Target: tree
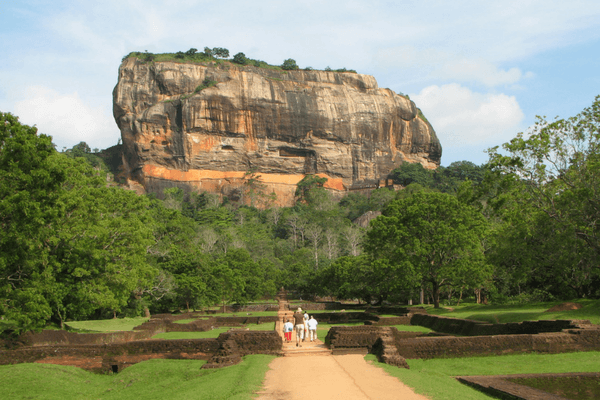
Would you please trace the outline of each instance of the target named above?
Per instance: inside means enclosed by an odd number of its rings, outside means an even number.
[[[217,58],[221,58],[225,59],[229,57],[229,50],[225,48],[216,47],[212,49],[213,56]]]
[[[394,182],[403,186],[407,186],[413,183],[417,183],[425,187],[429,188],[433,186],[433,171],[426,169],[419,163],[411,163],[405,162],[391,172],[390,175]]]
[[[597,253],[600,254],[600,174],[600,96],[597,96],[591,107],[585,109],[577,116],[567,119],[559,119],[550,123],[540,116],[527,137],[522,133],[502,147],[510,154],[506,155],[498,153],[496,148],[489,149],[490,159],[489,163],[492,173],[508,179],[521,179],[525,184],[524,189],[529,195],[528,200],[536,207],[560,223],[573,227],[575,236],[584,242]]]
[[[236,54],[235,54],[232,60],[235,63],[242,65],[246,65],[248,64],[250,60],[246,57],[244,53],[240,52]]]
[[[282,69],[285,70],[298,70],[299,68],[295,60],[290,58],[291,59],[286,59],[281,66]]]
[[[62,210],[58,203],[57,191],[66,179],[66,172],[52,162],[51,158],[56,152],[49,136],[37,134],[37,128],[21,124],[18,118],[9,113],[0,113],[0,232],[0,315],[17,323],[20,330],[40,328],[52,313],[52,306],[44,295],[44,290],[50,283],[51,279],[46,272],[49,263],[47,246],[39,245],[47,240],[47,231],[45,227],[54,225]]]
[[[323,186],[327,182],[327,178],[323,177],[320,177],[316,175],[308,174],[297,184],[297,188],[295,192],[296,197],[298,202],[303,202],[309,204],[313,204],[317,203],[321,200],[326,196],[325,190]]]
[[[194,54],[196,54],[198,50],[195,48],[190,48],[189,50],[185,52],[186,55],[192,57],[196,55]]]
[[[148,214],[148,200],[129,191],[107,185],[105,176],[90,166],[82,157],[70,158],[55,151],[50,137],[36,134],[36,129],[22,125],[11,114],[1,114],[0,125],[0,222],[3,234],[0,238],[0,308],[2,315],[18,324],[20,331],[41,328],[51,318],[61,323],[67,318],[83,318],[102,311],[119,312],[135,295],[154,285],[158,271],[146,262],[147,249],[152,243],[152,223]]]
[[[439,308],[440,289],[453,283],[473,276],[477,277],[475,284],[482,284],[491,275],[491,270],[484,260],[483,241],[487,228],[484,217],[474,209],[461,203],[453,196],[442,193],[419,191],[408,197],[393,201],[384,209],[383,215],[372,221],[372,228],[367,235],[366,250],[374,260],[380,260],[391,267],[402,265],[407,271],[404,275],[404,279],[413,280],[405,283],[409,286],[416,286],[420,283],[431,285],[435,308]]]
[[[600,219],[600,95],[592,105],[574,117],[549,122],[540,116],[528,134],[519,133],[517,137],[502,146],[505,151],[501,153],[495,148],[490,149],[489,173],[485,185],[495,190],[487,201],[501,212],[502,221],[522,233],[520,238],[514,238],[515,233],[508,231],[503,239],[498,242],[502,244],[511,243],[522,248],[517,255],[523,268],[534,273],[527,272],[527,283],[540,291],[549,291],[562,297],[593,295],[592,285],[600,276],[600,229],[597,224]],[[525,248],[524,242],[533,244]]]
[[[214,51],[209,48],[210,47],[205,47],[203,52],[206,57],[213,57],[214,55]]]

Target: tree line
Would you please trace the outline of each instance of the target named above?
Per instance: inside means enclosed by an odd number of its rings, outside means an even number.
[[[600,296],[598,224],[600,213],[600,161],[598,155],[600,98],[576,117],[548,122],[541,117],[528,135],[521,134],[501,148],[489,149],[490,161],[481,167],[464,160],[433,171],[416,164],[404,163],[389,175],[401,189],[381,188],[368,194],[350,193],[336,201],[323,186],[324,179],[310,174],[298,185],[295,207],[273,207],[273,194],[267,193],[255,171],[249,171],[239,200],[174,188],[166,189],[160,199],[151,195],[140,196],[114,184],[99,152],[82,143],[58,153],[49,137],[22,123],[10,113],[0,115],[0,315],[18,330],[39,329],[51,321],[61,326],[65,321],[201,308],[220,304],[245,303],[273,294],[282,286],[304,298],[316,296],[355,299],[371,304],[432,302],[435,306],[469,301],[504,303]],[[356,218],[380,214],[367,225],[357,225]]]

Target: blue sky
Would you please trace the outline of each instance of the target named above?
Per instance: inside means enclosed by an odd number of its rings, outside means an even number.
[[[326,68],[349,68],[375,76],[380,86],[410,95],[434,127],[443,147],[442,166],[461,159],[483,164],[487,159],[484,149],[504,143],[533,124],[536,115],[570,117],[591,104],[600,92],[600,4],[597,0],[439,1],[319,0],[287,1],[105,0],[100,2],[31,0],[4,2],[0,5],[0,42],[3,54],[0,66],[0,110],[18,115],[23,123],[37,126],[40,132],[52,135],[58,150],[85,141],[93,148],[104,148],[117,144],[120,134],[112,116],[112,95],[121,58],[132,51],[167,52],[185,51],[190,48],[225,47],[233,54],[243,52],[249,57],[278,65],[288,58],[294,58],[300,67]]]

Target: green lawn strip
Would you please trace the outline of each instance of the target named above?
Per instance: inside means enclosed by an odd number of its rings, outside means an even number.
[[[418,393],[426,396],[432,400],[479,399],[488,399],[491,398],[456,381],[453,377],[464,375],[493,375],[578,372],[600,372],[600,352],[581,352],[579,353],[547,354],[531,354],[443,359],[421,360],[407,360],[410,369],[399,368],[376,362],[375,355],[366,355],[367,359],[399,379]]]
[[[178,340],[179,339],[195,339],[216,338],[222,333],[226,332],[232,328],[228,327],[220,327],[212,330],[207,331],[203,332],[166,332],[157,334],[152,337],[152,339]]]
[[[515,305],[482,305],[470,304],[457,307],[452,311],[445,308],[435,309],[432,307],[426,307],[428,313],[432,314],[458,318],[478,320],[493,323],[499,323],[520,322],[530,320],[582,319],[589,320],[595,324],[600,324],[600,300],[586,300],[581,299],[573,301],[582,305],[582,309],[556,312],[547,312],[548,309],[564,302],[552,302],[531,304]]]
[[[328,333],[330,328],[334,326],[362,326],[365,324],[362,322],[354,322],[352,323],[341,323],[337,324],[319,323],[317,326],[317,336],[319,340],[325,341],[324,340]]]
[[[163,339],[167,340],[190,339],[217,338],[220,334],[228,331],[231,329],[245,329],[253,331],[273,331],[276,323],[270,322],[269,323],[255,324],[249,324],[244,326],[228,327],[220,327],[204,332],[164,332],[153,336],[152,339]]]
[[[425,327],[409,325],[393,325],[398,331],[409,332],[416,332],[425,333],[434,332],[430,329]]]
[[[106,375],[91,373],[75,367],[61,366],[46,364],[20,364],[8,366],[0,366],[0,384],[3,398],[20,399],[40,398],[49,399],[164,399],[167,392],[169,399],[252,399],[255,392],[261,388],[264,376],[274,356],[258,355],[245,356],[240,364],[219,369],[200,370],[205,361],[189,360],[151,360],[136,364],[117,374]]]
[[[249,324],[245,325],[244,329],[248,329],[252,331],[270,331],[275,330],[275,322],[266,322],[268,323],[254,324]]]
[[[76,321],[69,322],[65,325],[77,330],[81,330],[99,332],[122,331],[129,331],[149,320],[148,318],[142,317],[135,317],[133,318],[122,318],[102,320]]]
[[[217,314],[214,316],[225,317],[252,317],[277,316],[277,311],[261,311],[257,312],[243,312],[227,313],[223,313]]]
[[[187,324],[195,321],[199,319],[183,319],[181,320],[173,321],[174,323],[181,324]]]

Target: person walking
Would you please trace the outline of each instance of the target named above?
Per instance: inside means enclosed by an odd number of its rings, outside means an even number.
[[[296,347],[302,347],[302,346],[299,341],[304,339],[304,318],[302,314],[302,309],[299,307],[295,313],[293,314],[294,324],[296,332]]]
[[[287,318],[283,328],[284,334],[285,339],[288,344],[291,341],[292,337],[292,332],[294,327],[290,320],[288,319]]]
[[[315,320],[314,315],[312,315],[308,321],[307,324],[308,325],[310,341],[312,342],[317,339],[317,327],[318,323],[316,319]]]
[[[304,322],[304,332],[303,341],[307,340],[309,335],[308,324],[309,316],[307,312],[308,311],[304,311],[304,316],[303,314]]]

